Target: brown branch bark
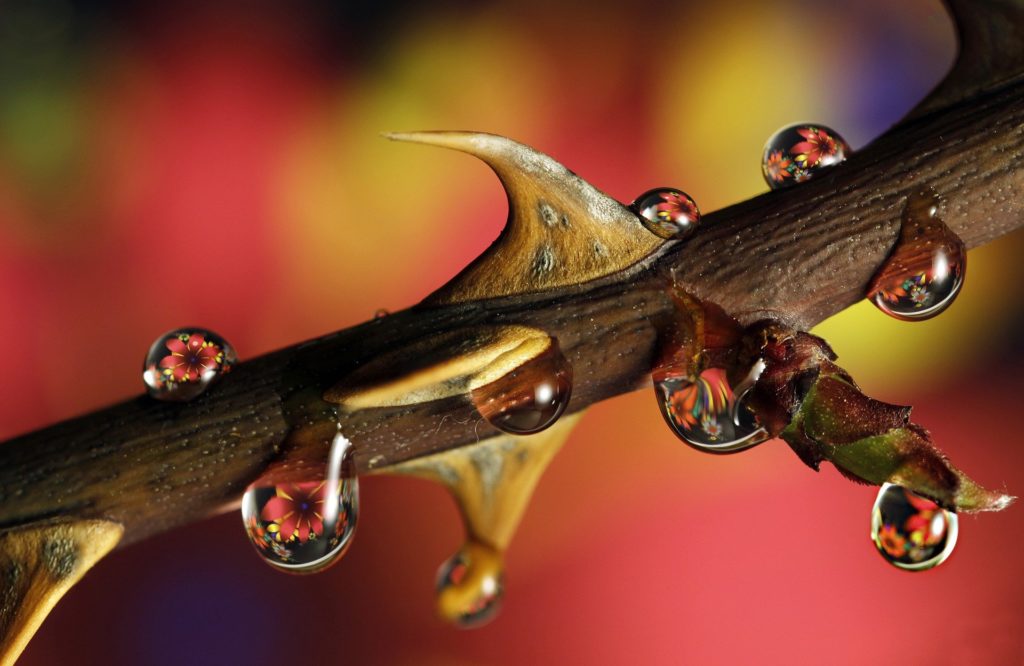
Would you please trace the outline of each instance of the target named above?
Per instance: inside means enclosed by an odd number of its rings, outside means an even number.
[[[247,485],[292,448],[321,447],[336,423],[356,445],[357,466],[363,473],[496,434],[463,398],[454,398],[400,408],[358,410],[339,414],[321,398],[327,389],[365,361],[434,333],[471,325],[492,323],[532,325],[555,336],[574,369],[575,382],[570,412],[648,383],[658,323],[672,308],[663,288],[670,275],[697,296],[711,299],[746,324],[769,315],[804,330],[861,299],[865,286],[894,243],[907,194],[928,185],[944,199],[939,215],[971,248],[1014,230],[1024,223],[1024,169],[1024,80],[1002,80],[979,90],[975,80],[968,99],[946,91],[934,96],[953,105],[915,114],[826,176],[792,189],[765,194],[706,216],[698,234],[620,273],[591,282],[528,296],[516,296],[435,307],[421,306],[242,363],[209,394],[186,404],[168,404],[141,397],[0,444],[0,530],[48,519],[104,519],[124,524],[126,543],[207,516],[235,503]]]

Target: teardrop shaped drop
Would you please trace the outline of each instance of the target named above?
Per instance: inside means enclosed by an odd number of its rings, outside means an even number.
[[[234,349],[226,340],[212,331],[198,328],[183,328],[170,331],[161,336],[151,345],[143,365],[143,379],[150,397],[167,401],[188,401],[202,394],[221,376],[229,371],[237,359]]]
[[[851,151],[848,145],[837,132],[823,125],[800,123],[781,128],[771,136],[765,146],[762,159],[762,171],[765,179],[771,189],[780,189],[809,180],[828,168],[844,161]]]
[[[912,571],[926,570],[937,566],[946,560],[955,548],[958,532],[958,516],[953,512],[942,508],[933,501],[923,498],[901,486],[886,483],[880,489],[872,510],[871,537],[878,551],[885,560],[897,568]]]
[[[759,361],[733,391],[724,368],[707,368],[695,379],[677,376],[659,376],[653,382],[662,415],[673,431],[682,441],[701,451],[715,453],[731,453],[740,451],[765,441],[770,438],[745,400],[765,365],[763,361]]]
[[[572,368],[559,349],[556,341],[552,340],[550,347],[539,355],[494,381],[471,391],[471,398],[478,412],[495,427],[510,434],[525,435],[539,432],[551,426],[565,410],[570,398],[572,389]]]
[[[251,485],[242,499],[242,519],[250,541],[265,562],[283,571],[299,574],[319,572],[338,561],[350,545],[358,520],[358,480],[356,476],[351,444],[340,432],[332,442],[326,478],[301,482],[285,481],[276,483],[269,477]]]
[[[696,202],[685,192],[671,188],[656,188],[643,193],[630,204],[630,208],[638,215],[646,228],[661,238],[678,240],[689,236],[696,229],[701,217]]]
[[[492,620],[498,613],[504,593],[504,575],[503,558],[496,550],[480,543],[469,542],[439,568],[436,586],[438,611],[442,618],[461,628],[473,628],[481,626]]]
[[[907,321],[918,321],[928,319],[941,313],[954,301],[962,286],[966,268],[966,249],[962,240],[937,217],[938,198],[932,193],[924,192],[911,196],[904,210],[900,235],[895,246],[883,265],[879,268],[868,289],[867,296],[880,310],[893,317]]]

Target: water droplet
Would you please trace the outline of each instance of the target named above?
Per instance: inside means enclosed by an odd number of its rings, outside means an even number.
[[[700,220],[700,212],[694,200],[683,191],[670,188],[656,188],[648,191],[638,197],[630,204],[630,208],[640,217],[645,227],[653,233],[665,239],[681,239],[691,234],[696,228]]]
[[[387,317],[390,313],[386,308],[380,308],[375,311],[374,315],[374,319],[381,319]]]
[[[269,475],[249,487],[242,499],[242,518],[249,539],[264,560],[275,567],[293,573],[312,573],[320,571],[339,560],[349,546],[356,527],[358,515],[358,480],[355,474],[351,443],[340,432],[332,443],[326,475],[321,479],[307,481],[275,480]]]
[[[770,137],[764,149],[762,161],[762,170],[765,180],[772,189],[779,189],[808,180],[829,167],[841,163],[851,152],[848,145],[837,132],[823,125],[802,123],[788,126],[777,131]]]
[[[150,396],[161,400],[176,401],[191,400],[206,391],[216,379],[228,372],[237,360],[235,351],[227,341],[212,331],[196,328],[183,328],[170,331],[159,337],[149,349],[143,367],[143,378]]]
[[[457,553],[447,560],[439,569],[436,586],[438,611],[442,618],[462,628],[472,628],[481,626],[494,618],[499,610],[504,592],[503,557],[495,550],[481,543],[469,542]]]
[[[958,516],[953,512],[942,508],[932,501],[921,497],[901,486],[886,483],[880,489],[872,511],[871,537],[878,551],[887,562],[901,569],[913,571],[925,570],[937,566],[946,560],[955,547],[958,531]]]
[[[900,235],[894,248],[869,285],[867,296],[880,310],[898,319],[910,321],[924,320],[938,315],[954,301],[962,286],[966,269],[966,249],[962,240],[936,216],[938,201],[934,193],[924,192],[911,196],[904,210]]]
[[[519,367],[494,381],[471,391],[471,398],[479,413],[495,427],[510,434],[527,435],[541,431],[552,425],[564,411],[569,401],[572,387],[572,368],[559,349],[556,341],[552,340],[551,345],[548,349]]]
[[[655,377],[654,387],[662,414],[676,435],[686,443],[702,451],[716,453],[733,453],[750,447],[768,440],[768,433],[759,423],[756,416],[746,403],[746,398],[765,366],[764,361],[758,361],[745,378],[732,390],[725,370],[720,368],[707,368],[696,378],[669,374]]]

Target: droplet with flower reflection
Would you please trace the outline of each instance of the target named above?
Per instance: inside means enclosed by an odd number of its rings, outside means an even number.
[[[765,180],[772,189],[781,189],[810,179],[825,170],[844,161],[850,152],[849,146],[837,132],[823,125],[802,123],[788,126],[777,131],[771,136],[765,146],[762,159],[762,170]]]
[[[639,216],[645,227],[653,233],[665,239],[681,239],[691,234],[696,228],[700,220],[700,213],[696,203],[689,195],[680,190],[669,188],[656,188],[643,193],[630,204],[631,209]]]
[[[880,489],[872,511],[871,532],[872,539],[878,551],[887,562],[901,569],[915,571],[933,568],[946,560],[953,550],[956,543],[958,530],[958,519],[955,513],[944,509],[934,502],[919,496],[902,486],[886,483]]]
[[[504,593],[504,571],[503,558],[497,550],[483,544],[470,541],[440,567],[437,578],[437,609],[442,618],[462,628],[472,628],[481,626],[494,618],[499,610]]]
[[[935,316],[949,307],[960,291],[966,270],[966,249],[962,240],[937,217],[938,199],[934,193],[926,191],[911,195],[904,209],[900,234],[895,246],[870,283],[866,296],[881,310],[898,319],[910,321],[924,320]]]
[[[746,398],[764,367],[763,361],[758,361],[745,378],[733,389],[723,368],[707,368],[696,377],[657,373],[654,379],[654,386],[661,413],[675,434],[686,443],[702,451],[716,453],[733,453],[768,440],[768,433],[759,423],[756,416],[746,403]]]
[[[553,424],[564,411],[570,399],[572,387],[572,368],[561,352],[556,341],[552,340],[548,349],[510,372],[489,383],[471,390],[471,398],[478,412],[495,427],[510,434],[527,435],[542,431]]]
[[[275,479],[271,476],[252,484],[242,498],[242,519],[250,541],[264,561],[278,569],[292,573],[312,573],[320,571],[339,560],[351,543],[358,519],[358,480],[355,474],[351,443],[340,432],[332,442],[326,473],[323,478],[300,481]]]
[[[218,378],[229,371],[237,359],[234,349],[225,339],[210,330],[195,328],[183,328],[170,331],[161,336],[151,345],[143,365],[143,379],[149,394],[155,398],[168,401],[187,401],[195,398],[206,391]]]

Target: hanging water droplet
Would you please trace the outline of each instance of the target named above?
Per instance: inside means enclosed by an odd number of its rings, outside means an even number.
[[[552,425],[564,411],[569,401],[572,387],[572,368],[559,349],[556,341],[552,340],[551,345],[548,349],[519,367],[494,381],[471,391],[471,398],[479,413],[495,427],[510,434],[525,435],[541,431]]]
[[[683,191],[670,188],[657,188],[648,191],[638,197],[630,204],[630,208],[639,216],[645,227],[653,233],[665,239],[681,239],[691,234],[696,228],[700,220],[700,212],[694,200]]]
[[[358,480],[355,474],[351,443],[340,432],[332,443],[325,478],[298,482],[288,481],[276,482],[269,477],[255,483],[246,491],[242,501],[242,518],[249,539],[264,560],[275,567],[293,573],[312,573],[320,571],[339,560],[349,546],[356,527],[358,515]]]
[[[762,170],[765,180],[772,189],[779,189],[808,180],[828,168],[844,161],[851,151],[848,145],[837,132],[823,125],[802,123],[788,126],[777,131],[770,137],[764,149],[762,161]]]
[[[929,569],[943,563],[952,552],[956,543],[958,531],[958,516],[953,512],[942,508],[933,501],[923,498],[899,485],[886,483],[880,489],[872,511],[871,536],[878,551],[887,562],[901,569],[913,571]]]
[[[442,618],[462,628],[475,628],[487,623],[495,617],[500,607],[504,592],[503,558],[496,550],[480,543],[469,542],[439,568],[436,586],[438,611]]]
[[[938,200],[932,192],[922,192],[911,196],[904,210],[900,235],[894,248],[869,285],[867,296],[880,310],[898,319],[912,321],[928,319],[941,313],[954,301],[962,286],[966,268],[966,249],[963,241],[936,216]]]
[[[237,360],[235,351],[227,341],[212,331],[196,328],[183,328],[170,331],[159,337],[149,349],[143,367],[143,378],[149,394],[156,399],[171,401],[185,401],[193,399],[207,390],[217,378],[228,372]]]
[[[701,451],[717,453],[733,453],[750,447],[768,440],[768,433],[760,424],[756,416],[746,403],[747,396],[766,366],[760,359],[733,391],[723,368],[707,368],[695,379],[671,375],[656,377],[654,381],[655,392],[663,416],[677,436],[686,443]]]

